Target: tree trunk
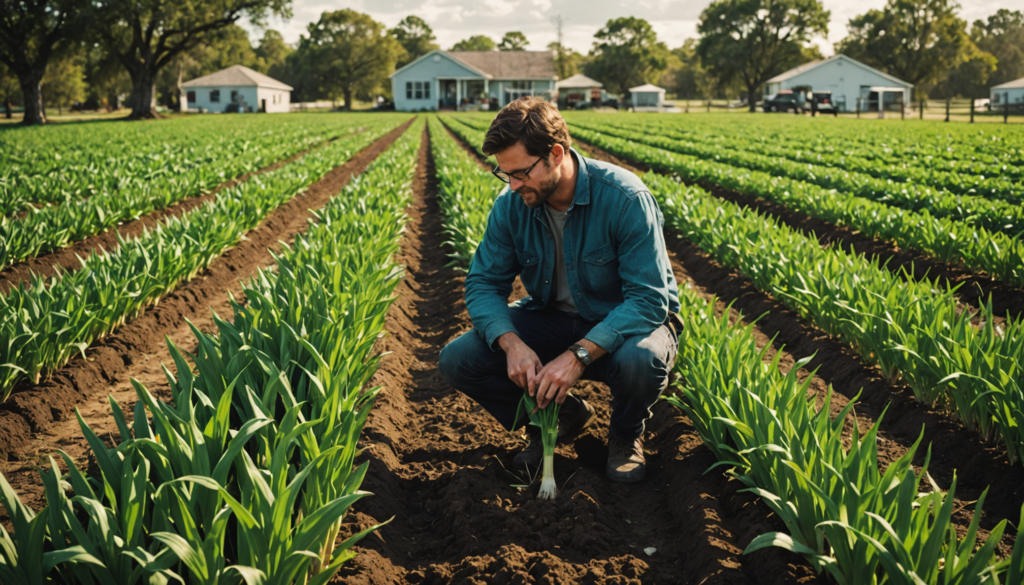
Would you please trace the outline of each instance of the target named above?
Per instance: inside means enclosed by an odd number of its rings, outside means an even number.
[[[13,116],[12,111],[12,103],[9,95],[5,100],[5,119],[12,119]]]
[[[352,91],[349,87],[344,90],[344,99],[345,101],[344,110],[348,112],[352,110]]]
[[[138,67],[135,71],[129,71],[133,86],[131,100],[132,114],[128,117],[133,120],[146,119],[154,119],[159,117],[156,111],[155,73],[151,72],[146,65]]]
[[[757,85],[753,86],[748,86],[748,98],[749,112],[756,112],[756,95]]]
[[[42,102],[41,81],[43,75],[43,71],[37,71],[23,77],[19,76],[24,105],[23,125],[37,125],[46,123]]]

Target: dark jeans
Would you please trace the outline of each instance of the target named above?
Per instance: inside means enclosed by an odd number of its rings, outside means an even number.
[[[617,350],[595,361],[585,369],[582,379],[607,383],[611,392],[611,416],[609,433],[612,437],[627,443],[642,435],[646,419],[650,417],[650,408],[667,387],[677,351],[677,336],[666,322],[648,335],[628,337]],[[505,428],[511,430],[523,390],[508,378],[506,355],[500,348],[493,352],[476,331],[471,329],[450,343],[440,353],[439,371],[451,385],[480,404]],[[520,337],[538,356],[542,363],[548,363],[581,339],[597,323],[588,321],[576,314],[551,309],[535,311],[511,307],[511,319]]]

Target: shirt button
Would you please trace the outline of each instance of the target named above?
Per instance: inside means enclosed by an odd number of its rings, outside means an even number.
[[[547,284],[550,282],[547,280],[545,280],[545,284]]]

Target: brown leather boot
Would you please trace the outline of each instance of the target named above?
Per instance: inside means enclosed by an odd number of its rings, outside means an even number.
[[[606,476],[613,481],[621,483],[637,483],[645,478],[645,462],[642,438],[638,437],[630,443],[623,443],[609,436],[609,454],[606,469]]]
[[[597,416],[594,408],[585,401],[572,395],[568,395],[559,412],[559,427],[558,442],[568,441],[580,435],[593,423]],[[527,426],[529,445],[513,458],[513,466],[518,469],[527,470],[531,473],[536,473],[540,466],[543,456],[543,447],[539,428],[535,426]]]

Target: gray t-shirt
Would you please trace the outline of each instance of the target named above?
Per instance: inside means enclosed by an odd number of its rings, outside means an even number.
[[[552,208],[545,203],[544,207],[548,225],[551,231],[555,246],[554,294],[551,305],[558,310],[574,313],[578,312],[570,290],[566,271],[563,244],[563,230],[567,215],[567,211],[558,211]]]

